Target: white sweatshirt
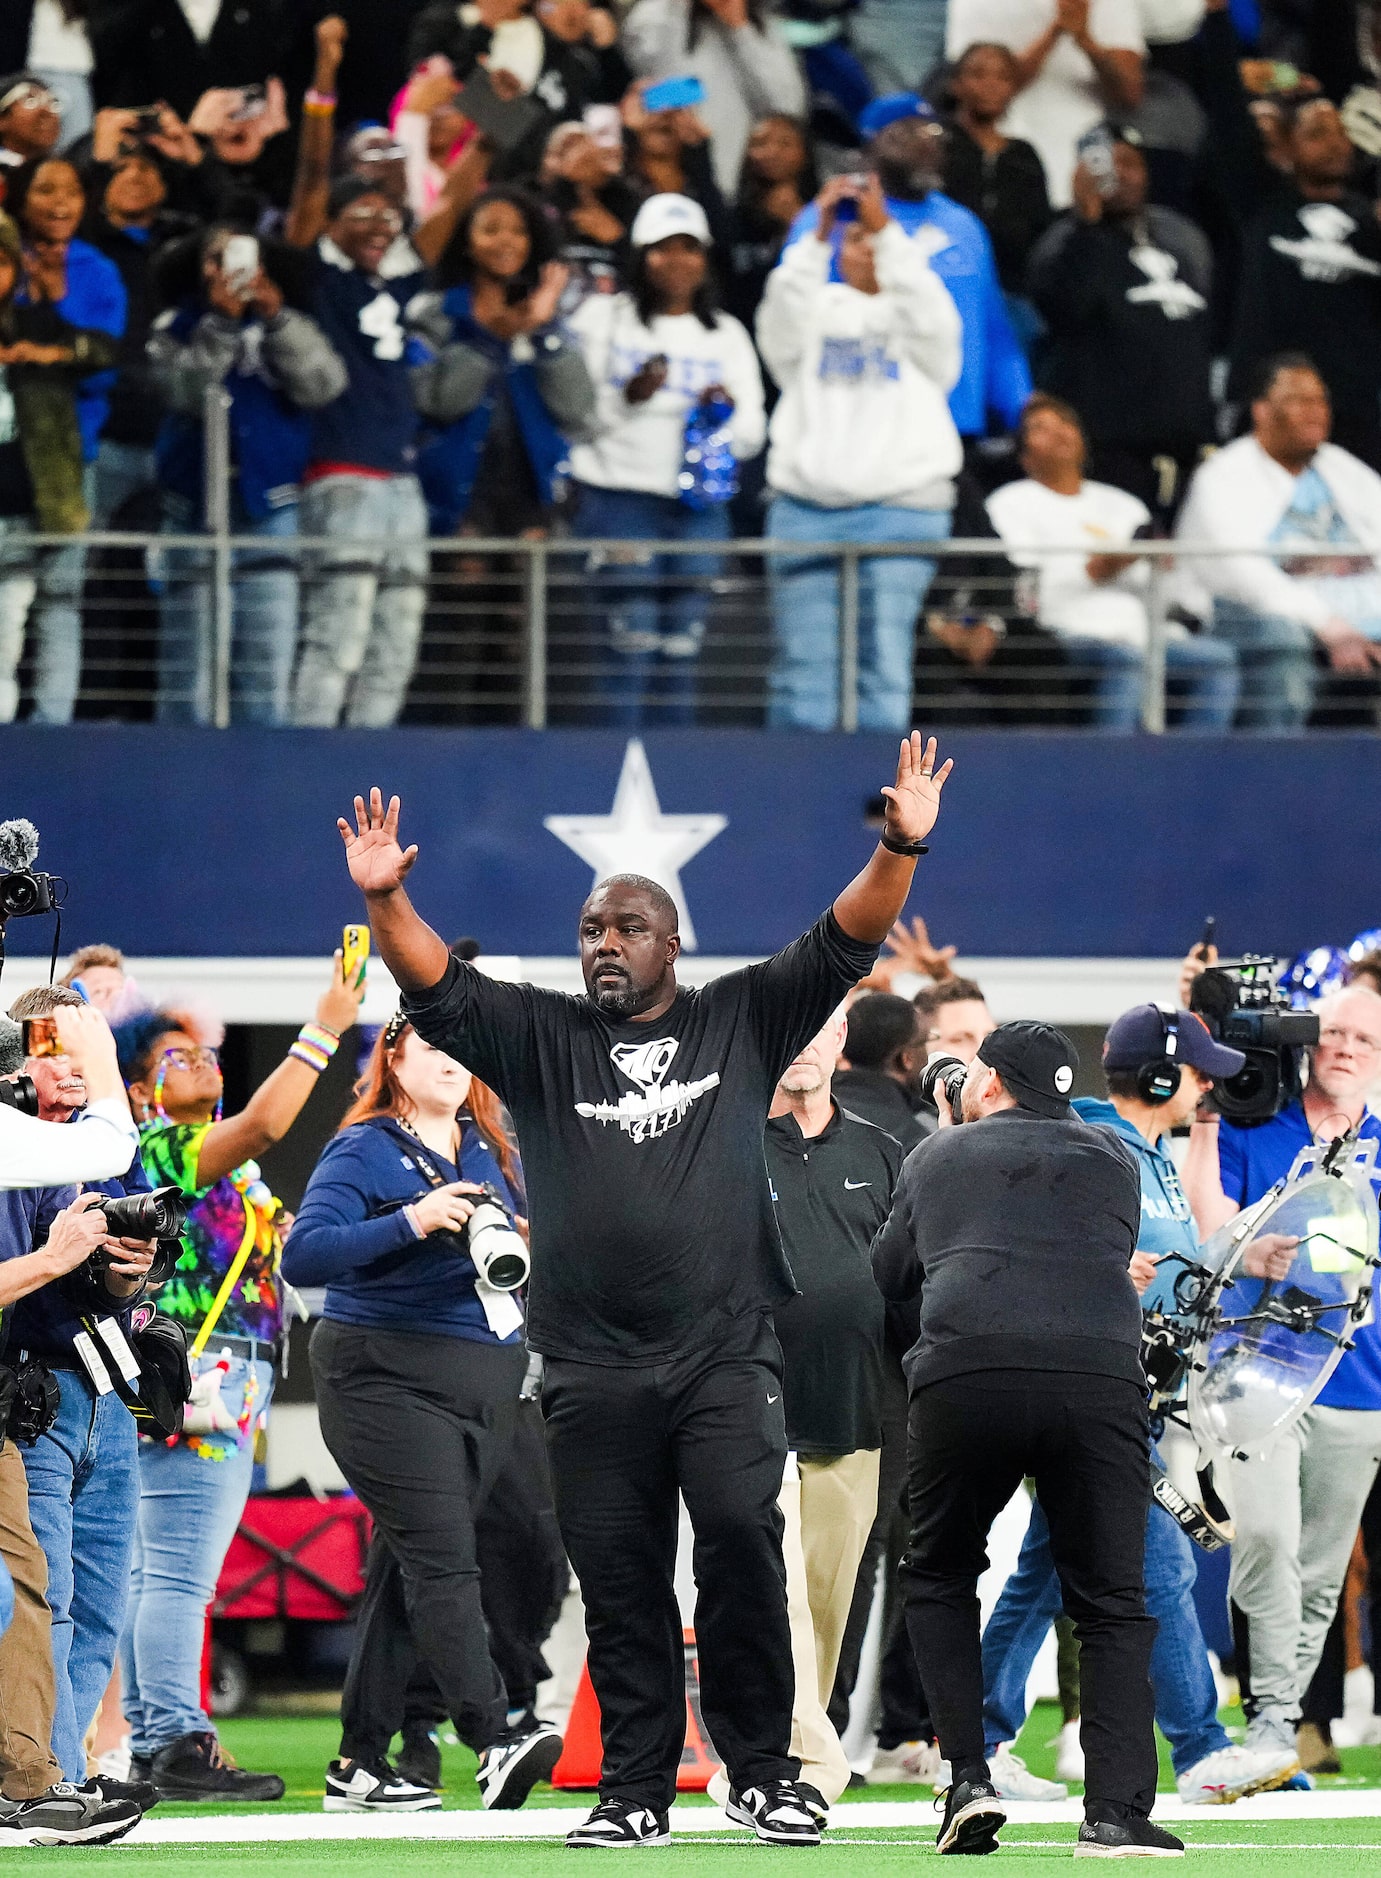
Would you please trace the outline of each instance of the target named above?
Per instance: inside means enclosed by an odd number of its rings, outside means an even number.
[[[773,111],[803,118],[807,113],[807,93],[798,60],[770,15],[762,32],[751,23],[732,31],[711,17],[702,20],[695,46],[690,47],[691,0],[637,0],[624,20],[621,36],[624,53],[635,75],[657,79],[693,75],[703,81],[706,97],[696,110],[711,134],[711,158],[718,187],[728,200],[736,194],[744,150],[753,123]]]
[[[1217,452],[1196,470],[1174,533],[1187,544],[1220,544],[1227,547],[1265,545],[1291,506],[1297,479],[1248,434]],[[1336,610],[1307,578],[1295,577],[1265,555],[1246,554],[1220,557],[1185,557],[1178,562],[1180,597],[1187,609],[1206,620],[1211,614],[1214,595],[1242,604],[1261,617],[1284,617],[1314,628],[1324,624]],[[1312,460],[1362,551],[1381,554],[1381,478],[1364,463],[1338,446],[1325,443]]]
[[[880,504],[906,508],[947,509],[953,504],[953,480],[962,465],[962,446],[948,407],[947,393],[959,377],[962,343],[961,321],[948,290],[932,270],[920,246],[890,220],[874,241],[874,263],[881,292],[872,296],[830,279],[831,245],[809,236],[790,246],[768,280],[756,324],[761,355],[783,392],[772,418],[767,477],[772,490],[831,509]]]
[[[570,454],[574,480],[599,487],[677,496],[687,417],[707,386],[722,384],[735,402],[730,431],[733,449],[740,463],[758,454],[764,442],[765,422],[762,378],[751,339],[739,321],[721,312],[712,331],[693,314],[655,317],[649,328],[641,323],[631,294],[590,296],[576,311],[569,324],[580,344],[597,396],[593,441],[577,445]],[[669,359],[665,384],[646,401],[630,405],[623,388],[648,359],[662,353]]]
[[[1147,567],[1144,561],[1137,562],[1108,582],[1096,583],[1086,573],[1089,557],[1122,549],[1153,519],[1137,497],[1111,485],[1085,480],[1077,495],[1064,495],[1028,477],[1001,485],[987,500],[987,510],[1013,564],[1038,571],[1040,623],[1053,632],[1069,637],[1089,637],[1143,650],[1149,631],[1146,604]]]

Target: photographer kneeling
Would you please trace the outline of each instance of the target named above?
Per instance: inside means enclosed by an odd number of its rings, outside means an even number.
[[[521,1311],[510,1293],[480,1280],[485,1254],[467,1229],[488,1186],[514,1214],[523,1179],[497,1097],[456,1061],[424,1042],[399,1015],[381,1033],[352,1107],[314,1172],[285,1250],[284,1273],[294,1285],[327,1285],[323,1316],[312,1338],[311,1359],[322,1429],[328,1448],[376,1524],[367,1588],[342,1702],[342,1747],[326,1774],[326,1809],[381,1813],[426,1810],[440,1804],[433,1792],[403,1779],[386,1759],[397,1715],[396,1651],[408,1649],[407,1631],[432,1671],[460,1738],[480,1756],[476,1779],[486,1808],[515,1808],[554,1767],[562,1746],[557,1731],[526,1716],[510,1728],[504,1685],[492,1659],[481,1602],[474,1520],[509,1455],[526,1363]],[[526,1252],[504,1233],[513,1271],[484,1266],[502,1284],[526,1276]]]

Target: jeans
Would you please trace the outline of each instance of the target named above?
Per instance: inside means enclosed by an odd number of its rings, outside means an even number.
[[[329,538],[334,545],[307,558],[302,610],[301,654],[292,696],[291,721],[298,726],[333,727],[343,719],[353,727],[388,728],[396,722],[415,666],[422,625],[428,567],[426,506],[417,479],[409,475],[374,477],[343,473],[323,477],[305,486],[300,505],[300,534]]]
[[[839,615],[842,569],[834,557],[772,556],[769,562],[776,650],[769,682],[768,725],[775,728],[834,729],[839,713]],[[907,730],[911,724],[915,629],[919,610],[936,571],[932,558],[862,556],[858,565],[858,724],[865,730]],[[770,538],[809,542],[837,540],[864,543],[944,540],[950,533],[950,512],[872,505],[832,510],[777,494],[768,506],[767,533]]]
[[[38,590],[36,553],[24,542],[33,525],[28,517],[4,516],[0,518],[0,722],[11,723],[17,714],[19,700],[18,667],[23,651],[26,624]]]
[[[297,633],[299,578],[295,556],[267,545],[262,549],[236,549],[232,561],[231,716],[234,723],[276,727],[286,721]],[[170,548],[162,553],[157,718],[162,723],[210,725],[214,715],[215,636],[211,550]],[[236,498],[231,516],[232,533],[255,535],[268,543],[297,537],[297,505],[272,509],[263,519],[251,520]],[[164,498],[164,532],[178,536],[202,532],[196,504],[168,493]]]
[[[112,528],[119,513],[134,497],[157,488],[156,454],[153,448],[103,439],[99,445],[93,477],[92,514],[93,527],[102,530]]]
[[[81,673],[81,610],[87,552],[83,542],[38,551],[25,540],[36,530],[33,516],[0,516],[0,723],[14,720],[18,701],[16,673],[22,651],[26,624],[32,627],[34,662],[34,703],[32,722],[63,725],[72,719]],[[85,494],[90,506],[95,488],[94,464],[85,470]]]
[[[139,1503],[139,1477],[136,1428],[129,1410],[114,1392],[96,1397],[84,1374],[59,1369],[60,1408],[53,1427],[22,1455],[28,1484],[30,1520],[48,1563],[48,1597],[56,1697],[52,1736],[53,1751],[67,1779],[78,1783],[86,1779],[85,1736],[102,1699],[117,1655],[124,1620]]]
[[[1215,599],[1210,629],[1214,637],[1235,648],[1241,670],[1241,705],[1237,720],[1242,728],[1264,731],[1285,731],[1303,728],[1313,706],[1317,682],[1313,634],[1302,623],[1283,617],[1258,615],[1237,602]]]
[[[902,90],[917,90],[944,55],[946,8],[943,0],[863,0],[850,21],[849,38],[866,65],[878,96]]]
[[[685,725],[694,722],[696,664],[705,639],[712,584],[723,564],[718,553],[670,556],[649,553],[631,554],[626,560],[592,556],[587,568],[595,580],[592,605],[607,619],[607,641],[603,652],[601,689],[606,701],[599,720],[617,728],[636,728],[644,723],[650,704],[660,725]],[[572,531],[575,538],[719,543],[730,538],[731,522],[727,503],[697,511],[673,498],[642,492],[581,485]]]
[[[1208,637],[1171,637],[1164,644],[1168,721],[1176,728],[1193,731],[1222,731],[1231,727],[1239,695],[1239,674],[1233,648]],[[1088,721],[1092,727],[1120,733],[1133,733],[1140,726],[1144,679],[1144,656],[1137,648],[1091,637],[1061,635],[1060,641],[1075,676],[1092,679]]]
[[[188,1734],[209,1731],[212,1725],[200,1703],[200,1682],[207,1608],[214,1594],[221,1567],[248,1498],[253,1469],[253,1433],[238,1442],[233,1434],[182,1437],[171,1448],[161,1442],[143,1444],[139,1455],[141,1491],[138,1525],[130,1583],[130,1611],[121,1650],[125,1714],[130,1722],[132,1752],[145,1758]],[[247,1359],[235,1357],[220,1390],[222,1402],[232,1414],[240,1412],[250,1368]],[[261,1360],[253,1365],[257,1390],[253,1403],[259,1415],[267,1410],[275,1379],[272,1365]]]
[[[1153,1503],[1147,1523],[1145,1559],[1146,1607],[1159,1626],[1150,1664],[1157,1720],[1170,1745],[1177,1775],[1230,1743],[1217,1717],[1217,1694],[1193,1598],[1197,1569],[1191,1542],[1170,1515]],[[1045,1514],[1036,1503],[1015,1572],[1010,1576],[983,1635],[985,1740],[989,1753],[1001,1742],[1016,1741],[1026,1718],[1026,1682],[1049,1626],[1063,1608]]]

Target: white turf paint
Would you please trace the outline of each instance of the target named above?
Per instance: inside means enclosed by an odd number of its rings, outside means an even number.
[[[450,1841],[556,1839],[588,1815],[584,1805],[502,1813],[465,1810],[387,1818],[318,1813],[254,1812],[205,1818],[161,1819],[156,1812],[120,1844],[131,1846],[351,1841],[360,1839]],[[1227,1808],[1186,1806],[1168,1795],[1157,1801],[1156,1819],[1247,1828],[1259,1824],[1381,1818],[1381,1789],[1266,1795]],[[833,1811],[834,1826],[850,1830],[910,1828],[921,1835],[933,1836],[938,1816],[929,1800],[844,1803]],[[692,1843],[726,1833],[745,1834],[716,1808],[698,1806],[673,1809],[672,1831]],[[1057,1803],[1010,1803],[1009,1825],[1077,1825],[1083,1815],[1080,1801]],[[1232,1849],[1329,1850],[1330,1846],[1267,1847],[1247,1839]],[[840,1843],[869,1843],[855,1838]]]

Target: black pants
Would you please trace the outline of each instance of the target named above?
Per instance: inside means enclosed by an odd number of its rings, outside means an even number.
[[[398,1721],[395,1704],[412,1671],[413,1648],[431,1667],[460,1739],[478,1753],[504,1730],[505,1689],[491,1656],[482,1607],[475,1529],[477,1513],[507,1460],[526,1360],[522,1345],[500,1346],[457,1338],[365,1329],[322,1319],[312,1338],[311,1360],[323,1436],[341,1471],[376,1523],[368,1577],[342,1703],[343,1756],[359,1759],[385,1750]]]
[[[695,1616],[703,1719],[735,1789],[799,1774],[799,1764],[789,1753],[794,1682],[778,1498],[786,1455],[781,1353],[768,1319],[755,1316],[731,1321],[714,1346],[653,1367],[619,1368],[546,1358],[542,1400],[559,1524],[585,1602],[590,1677],[601,1708],[603,1751],[601,1794],[664,1811],[672,1804],[685,1733],[684,1634],[674,1587],[680,1491],[694,1528]]]
[[[957,1773],[984,1762],[983,1685],[977,1580],[987,1566],[986,1541],[992,1522],[1028,1475],[1047,1517],[1065,1605],[1081,1644],[1082,1738],[1087,1764],[1085,1811],[1110,1803],[1147,1816],[1154,1801],[1158,1773],[1149,1661],[1156,1628],[1145,1612],[1143,1570],[1150,1483],[1147,1413],[1143,1392],[1131,1382],[1097,1376],[991,1370],[936,1382],[913,1393],[910,1416],[912,1537],[904,1565],[908,1628],[942,1750]]]

